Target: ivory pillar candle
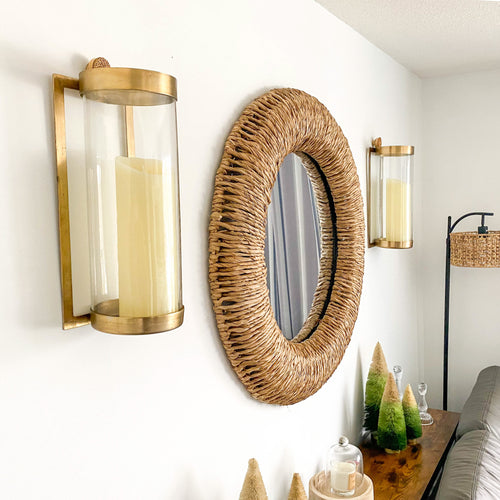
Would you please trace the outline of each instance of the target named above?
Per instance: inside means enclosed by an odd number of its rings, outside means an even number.
[[[340,494],[353,494],[356,486],[356,465],[350,462],[334,462],[331,472],[331,487],[334,492]]]
[[[178,216],[176,186],[173,178],[166,176],[161,160],[147,159],[119,156],[115,160],[116,180],[117,227],[119,296],[119,315],[129,317],[144,317],[161,315],[177,311],[180,305],[180,276],[178,230]]]
[[[390,178],[386,180],[386,237],[387,241],[400,242],[408,241],[412,239],[411,221],[411,203],[410,184],[398,179]]]

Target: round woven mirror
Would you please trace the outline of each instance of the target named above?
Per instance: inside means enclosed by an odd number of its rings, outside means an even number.
[[[364,229],[363,204],[356,168],[346,138],[328,110],[318,100],[304,92],[294,89],[275,89],[258,98],[245,109],[227,138],[221,163],[216,176],[209,232],[209,276],[212,300],[221,339],[232,367],[251,395],[262,402],[285,405],[296,403],[315,393],[330,377],[340,362],[350,339],[357,316],[362,284],[364,261]],[[318,283],[309,314],[299,334],[292,340],[286,340],[278,327],[271,305],[266,280],[267,272],[264,254],[267,212],[274,183],[283,160],[290,152],[299,155],[313,185],[321,229],[321,251]]]

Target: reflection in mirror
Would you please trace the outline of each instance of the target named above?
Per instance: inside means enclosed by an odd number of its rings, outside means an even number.
[[[299,156],[292,153],[285,157],[271,195],[271,203],[268,210],[265,254],[267,269],[267,277],[270,299],[276,320],[282,332],[287,339],[291,340],[299,333],[309,313],[318,279],[321,244],[320,224],[313,189],[306,170]]]

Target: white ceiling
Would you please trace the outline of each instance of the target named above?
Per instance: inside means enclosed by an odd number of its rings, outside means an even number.
[[[422,77],[429,77],[500,68],[500,1],[462,0],[316,0],[322,5],[373,43],[416,74]]]

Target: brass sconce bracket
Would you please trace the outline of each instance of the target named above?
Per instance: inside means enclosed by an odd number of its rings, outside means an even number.
[[[366,192],[367,208],[367,229],[368,243],[367,245],[369,249],[377,245],[373,242],[375,237],[372,237],[372,192],[371,183],[372,185],[371,176],[371,155],[376,152],[377,146],[381,148],[382,141],[380,137],[372,140],[372,145],[367,151],[367,155],[366,184],[367,188]]]
[[[90,314],[75,316],[73,312],[73,300],[71,254],[69,206],[66,137],[64,89],[79,91],[79,79],[53,74],[53,99],[55,142],[58,196],[59,220],[59,232],[60,266],[62,302],[63,326],[64,330],[70,329],[90,324]]]

